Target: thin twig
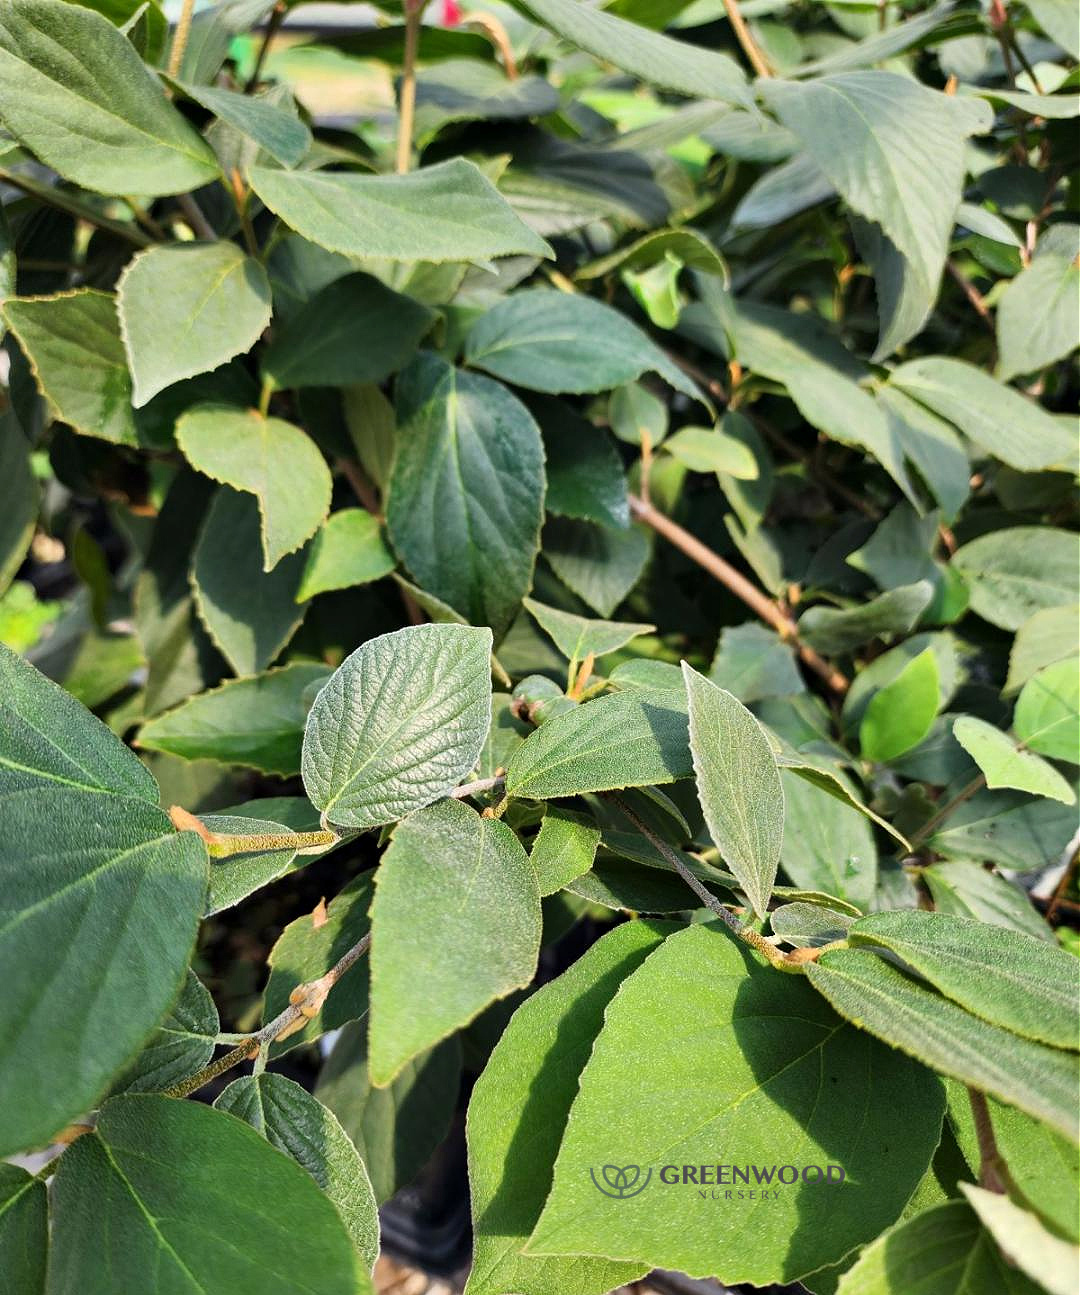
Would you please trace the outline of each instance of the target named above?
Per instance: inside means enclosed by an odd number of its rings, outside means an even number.
[[[286,10],[285,4],[280,1],[272,10],[265,28],[253,71],[245,85],[243,93],[247,95],[252,94],[259,84],[270,46],[278,31],[285,16]]]
[[[1006,1193],[1006,1167],[997,1146],[986,1098],[983,1093],[969,1086],[968,1093],[980,1157],[979,1177],[981,1186],[990,1191],[1000,1194]]]
[[[813,455],[801,449],[782,433],[756,414],[746,414],[756,427],[772,442],[795,460],[802,463],[809,473],[825,491],[830,491],[873,520],[880,520],[882,516],[881,510],[837,478],[826,468],[816,461]]]
[[[975,286],[963,273],[951,258],[946,260],[946,268],[949,274],[960,287],[968,301],[984,323],[990,332],[996,336],[996,329],[992,313],[982,295]]]
[[[462,799],[486,792],[501,789],[505,783],[505,773],[491,777],[480,779],[458,786],[449,793],[449,797],[455,799]]]
[[[405,35],[402,72],[399,87],[399,116],[395,172],[402,174],[410,170],[415,113],[416,87],[416,64],[418,55],[421,20],[426,0],[405,0]]]
[[[723,0],[725,10],[737,40],[758,77],[767,78],[773,76],[773,69],[751,33],[738,7],[738,0]]]
[[[500,20],[493,15],[485,12],[470,12],[461,15],[460,25],[480,28],[489,39],[502,58],[504,69],[509,80],[517,79],[518,71],[513,51],[507,30]]]
[[[379,500],[374,486],[361,466],[352,460],[343,457],[336,460],[336,467],[347,480],[362,506],[377,519],[382,520]]]
[[[289,1005],[263,1028],[247,1037],[246,1041],[179,1083],[164,1090],[164,1095],[176,1098],[185,1097],[203,1087],[206,1083],[253,1056],[264,1046],[295,1031],[317,1014],[330,990],[369,949],[371,940],[370,932],[359,941],[323,976],[314,981],[297,986],[291,993]]]
[[[181,193],[176,196],[176,201],[192,229],[200,238],[210,241],[217,241],[217,233],[190,193]]]
[[[1074,907],[1065,898],[1065,893],[1067,889],[1072,875],[1080,858],[1080,849],[1076,849],[1073,853],[1060,878],[1051,898],[1045,915],[1048,922],[1052,922],[1059,907],[1065,906]]]
[[[986,783],[985,774],[979,773],[975,778],[917,829],[909,834],[909,842],[913,851],[934,832],[941,823],[950,816],[955,809],[984,787]]]
[[[182,0],[182,6],[170,50],[167,72],[169,77],[174,80],[179,78],[184,55],[188,42],[194,11],[194,0]]]
[[[57,188],[42,184],[28,177],[0,168],[0,181],[37,200],[126,240],[141,248],[151,247],[155,241],[135,225],[116,221],[103,215]]]
[[[637,496],[629,495],[630,512],[638,519],[648,525],[713,576],[746,604],[763,620],[770,625],[786,640],[793,644],[803,662],[819,676],[833,692],[842,696],[850,685],[846,677],[827,662],[813,649],[799,641],[796,623],[772,600],[764,594],[734,567],[651,504]]]
[[[260,251],[248,211],[248,193],[246,184],[238,168],[233,168],[229,174],[230,187],[242,233],[249,255],[256,259],[260,258]]]

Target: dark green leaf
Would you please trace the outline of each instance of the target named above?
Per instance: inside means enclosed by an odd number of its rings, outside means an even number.
[[[31,1176],[26,1170],[11,1164],[0,1163],[0,1268],[12,1291],[22,1295],[44,1295],[49,1238],[47,1189],[45,1183]]]

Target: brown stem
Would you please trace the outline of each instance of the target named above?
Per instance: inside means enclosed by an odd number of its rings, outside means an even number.
[[[739,9],[737,0],[723,0],[725,10],[737,40],[758,77],[767,78],[773,76],[773,69],[751,33]]]
[[[794,644],[802,661],[819,676],[833,692],[842,696],[847,690],[850,681],[810,647],[799,642],[796,624],[777,604],[763,593],[735,568],[667,516],[658,511],[651,503],[631,494],[629,498],[630,509],[635,518],[648,525],[713,576],[739,598],[786,640]]]
[[[402,73],[399,88],[399,116],[395,171],[401,175],[410,169],[415,113],[416,85],[416,63],[418,54],[421,18],[427,0],[405,0],[405,34]]]
[[[176,201],[192,229],[199,238],[210,241],[216,241],[218,235],[192,195],[188,193],[177,194]]]
[[[182,7],[170,50],[167,72],[169,77],[174,80],[179,77],[184,55],[188,42],[194,11],[194,0],[182,0]]]
[[[379,500],[374,486],[360,465],[351,459],[339,458],[336,462],[337,468],[347,480],[362,506],[377,519],[382,520]]]
[[[1066,906],[1073,907],[1065,898],[1065,893],[1072,875],[1075,870],[1080,859],[1080,847],[1073,852],[1069,862],[1065,868],[1051,898],[1045,915],[1048,922],[1052,922],[1059,907]]]
[[[939,825],[959,806],[984,787],[986,782],[985,775],[980,773],[956,795],[947,802],[920,827],[910,834],[909,841],[913,851],[936,830]]]
[[[960,287],[968,301],[992,334],[996,335],[996,329],[992,313],[981,293],[962,272],[952,259],[947,259],[946,268],[949,274]]]
[[[460,23],[465,26],[479,27],[489,39],[501,56],[504,69],[509,80],[517,79],[518,71],[509,36],[505,27],[494,15],[483,12],[468,12],[461,16]]]
[[[256,89],[261,79],[262,73],[271,43],[276,36],[286,13],[285,5],[279,1],[272,11],[265,28],[253,71],[244,88],[244,94],[249,95]]]
[[[979,1177],[981,1186],[990,1191],[1000,1194],[1006,1193],[1006,1169],[996,1142],[985,1094],[968,1086],[968,1093],[980,1157]]]

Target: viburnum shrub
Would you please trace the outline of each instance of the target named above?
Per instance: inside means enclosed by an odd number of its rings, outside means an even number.
[[[1074,0],[940,4],[697,0],[518,0],[459,15],[387,0],[377,25],[304,34],[304,7],[240,0],[181,14],[173,35],[155,0],[0,0],[0,318],[6,331],[0,450],[0,1156],[0,1247],[0,1287],[11,1295],[352,1295],[372,1288],[380,1205],[417,1176],[464,1107],[474,1250],[467,1295],[601,1295],[656,1268],[847,1295],[1073,1295],[1077,1273],[1077,607],[1078,39]],[[313,109],[324,81],[336,85],[333,121]]]

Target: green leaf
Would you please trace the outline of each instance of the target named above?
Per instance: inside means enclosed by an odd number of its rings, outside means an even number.
[[[254,1127],[273,1146],[299,1163],[334,1203],[360,1257],[368,1269],[373,1268],[379,1249],[379,1223],[371,1184],[361,1158],[334,1114],[300,1085],[282,1075],[266,1072],[236,1079],[215,1099],[214,1108],[226,1111]]]
[[[997,863],[1004,867],[1026,872],[1058,861],[1076,829],[1075,809],[1044,799],[1034,800],[1027,794],[1010,791],[983,791],[957,807],[930,840],[931,848],[950,859],[979,859]]]
[[[905,258],[929,299],[936,295],[965,175],[965,139],[990,129],[993,116],[987,105],[944,95],[907,76],[875,69],[820,77],[796,82],[777,79],[760,82],[761,96],[799,140],[853,210],[881,227],[898,252]]]
[[[521,387],[552,394],[594,392],[612,389],[652,371],[664,378],[674,389],[700,401],[701,393],[657,346],[622,313],[590,298],[549,289],[526,289],[506,298],[479,318],[466,337],[465,362]]]
[[[1014,716],[1014,727],[1018,736],[1028,748],[1054,758],[1080,765],[1080,682],[1078,678],[1078,661],[1074,658],[1044,667],[1028,680],[1018,698]]]
[[[543,532],[543,555],[562,582],[600,615],[609,617],[639,580],[648,560],[650,549],[648,537],[641,527],[636,526],[615,530],[610,527],[568,517],[558,517],[548,521]]]
[[[678,694],[637,690],[598,698],[554,718],[532,733],[511,757],[506,776],[506,793],[511,796],[549,799],[597,791],[667,783],[689,776],[694,771],[688,743],[688,720],[685,706]]]
[[[37,780],[5,763],[21,751],[19,712],[13,744],[5,731],[0,769],[5,827],[0,924],[0,971],[9,990],[0,1004],[0,1034],[6,1041],[0,1065],[5,1100],[0,1118],[0,1155],[46,1143],[64,1125],[89,1110],[148,1037],[176,997],[187,968],[206,889],[206,850],[194,833],[177,834],[165,815],[148,800],[69,782]],[[41,715],[57,748],[57,765],[75,771],[79,750],[65,751],[64,711]],[[77,968],[77,974],[60,975],[64,967]],[[107,753],[99,767],[108,775]]]
[[[211,860],[209,892],[204,916],[210,916],[233,906],[255,891],[307,863],[309,855],[316,852],[310,848],[301,853],[291,846],[268,849],[260,848]],[[211,832],[226,835],[286,835],[295,829],[284,823],[264,817],[235,813],[200,815],[205,827]],[[252,808],[264,804],[263,815],[272,812],[275,798],[262,802],[252,802]],[[304,825],[307,830],[318,830],[318,817],[304,801],[314,821]]]
[[[933,596],[933,586],[923,579],[913,584],[892,589],[862,605],[843,610],[824,606],[813,607],[801,616],[798,623],[800,639],[826,655],[845,653],[875,638],[906,633],[911,630]]]
[[[462,1066],[460,1043],[455,1035],[405,1065],[389,1087],[375,1088],[368,1072],[367,1022],[354,1022],[344,1025],[319,1075],[315,1095],[334,1112],[365,1164],[378,1203],[383,1203],[413,1180],[448,1133],[456,1107]]]
[[[767,697],[788,695],[803,691],[804,686],[796,664],[793,646],[781,640],[775,632],[755,622],[722,629],[716,654],[709,672],[709,678],[745,704]]]
[[[1080,36],[1076,29],[1069,0],[1030,0],[1028,8],[1041,28],[1056,44],[1073,58],[1080,59]]]
[[[326,907],[326,920],[317,926],[311,913],[297,918],[285,928],[269,955],[270,978],[266,986],[263,1013],[264,1023],[274,1019],[288,1004],[292,989],[323,976],[344,953],[357,944],[369,931],[368,911],[373,893],[372,873],[368,873],[352,880]],[[335,984],[319,1012],[299,1031],[273,1046],[273,1053],[279,1054],[300,1045],[313,1042],[323,1034],[367,1015],[369,971],[367,958],[360,958]]]
[[[1008,676],[1003,693],[1009,695],[1018,692],[1027,681],[1043,667],[1075,655],[1077,644],[1077,626],[1080,622],[1080,604],[1045,608],[1035,612],[1019,627],[1010,653]]]
[[[206,1105],[150,1095],[116,1097],[103,1108],[93,1132],[79,1139],[62,1157],[51,1188],[54,1232],[50,1268],[50,1289],[90,1295],[116,1295],[117,1290],[143,1290],[150,1273],[159,1289],[217,1295],[285,1295],[309,1289],[323,1295],[359,1295],[372,1290],[338,1211],[302,1168],[241,1121]]]
[[[549,513],[585,520],[624,530],[629,526],[628,488],[622,462],[610,439],[604,432],[580,416],[565,403],[549,397],[533,396],[529,404],[541,427],[545,447],[547,486],[545,503]]]
[[[654,449],[665,439],[669,425],[669,411],[666,402],[654,394],[639,382],[633,381],[617,387],[610,394],[607,407],[608,421],[614,434],[621,440],[629,444],[640,446],[647,440]]]
[[[329,590],[349,588],[379,579],[393,571],[396,563],[382,536],[379,520],[362,508],[346,508],[333,513],[316,533],[307,553],[307,561],[296,599],[303,601]]]
[[[750,95],[740,68],[726,55],[675,40],[574,0],[519,0],[519,7],[541,24],[577,46],[650,84],[689,96],[750,106]]]
[[[990,623],[1004,629],[1019,630],[1030,616],[1043,608],[1075,605],[1080,584],[1080,538],[1074,533],[1046,526],[1022,526],[990,531],[963,545],[954,553],[951,564],[962,574],[969,586],[972,609]],[[1008,418],[1003,410],[998,416]]]
[[[284,167],[295,167],[304,157],[312,143],[311,131],[298,116],[259,97],[183,80],[174,82],[186,97],[193,100],[250,139]]]
[[[985,1020],[1026,1037],[1067,1049],[1078,1048],[1077,1023],[1080,1018],[1080,963],[1062,950],[1025,934],[991,927],[984,923],[938,913],[914,910],[874,913],[856,922],[849,935],[851,944],[875,944],[889,949],[947,996]]]
[[[407,1062],[472,1020],[491,1003],[528,984],[535,974],[541,936],[541,916],[536,877],[517,836],[502,822],[484,818],[459,801],[449,800],[415,812],[397,826],[378,870],[372,913],[370,1068],[372,1082],[381,1087],[391,1082]]]
[[[526,1253],[594,1253],[757,1285],[788,1281],[841,1258],[895,1219],[926,1169],[938,1140],[944,1100],[941,1084],[928,1072],[843,1023],[803,979],[777,975],[715,925],[694,925],[671,936],[622,985],[611,1004],[580,1080],[555,1168],[553,1187]],[[740,1168],[753,1188],[770,1189],[749,1166],[768,1174],[782,1165],[841,1165],[846,1176],[842,1187],[814,1181],[786,1185],[770,1202],[711,1206],[708,1195],[725,1187],[662,1183],[658,1176],[665,1165],[711,1165],[714,1183],[720,1159]],[[652,1182],[637,1196],[614,1201],[595,1187],[589,1171],[614,1162],[652,1170]],[[701,1191],[706,1191],[709,1225],[703,1228]],[[747,1243],[748,1216],[753,1218],[753,1245]]]
[[[417,78],[415,136],[421,146],[445,125],[452,122],[474,120],[509,120],[546,115],[560,110],[560,97],[554,87],[542,77],[526,75],[510,80],[501,68],[479,59],[448,57],[422,68]]]
[[[1004,1260],[1017,1267],[1042,1289],[1054,1295],[1073,1295],[1076,1275],[1080,1268],[1080,1250],[1048,1230],[1034,1214],[1023,1209],[1003,1194],[961,1182],[960,1187],[982,1224],[999,1245]]]
[[[751,713],[731,694],[715,685],[684,662],[682,667],[689,703],[689,739],[699,798],[710,837],[747,896],[756,915],[765,915],[778,866],[784,829],[784,797],[779,773],[769,742]]]
[[[8,299],[2,306],[2,315],[25,352],[40,389],[55,417],[84,435],[131,446],[140,444],[140,434],[131,406],[131,382],[112,295],[88,288],[55,296]]]
[[[554,894],[592,868],[601,832],[592,822],[580,815],[557,806],[550,806],[545,813],[539,832],[532,845],[530,859],[536,874],[541,896]]]
[[[406,364],[437,316],[430,308],[394,291],[366,273],[352,273],[335,280],[305,302],[276,332],[263,358],[262,371],[278,388],[292,388],[379,383]]]
[[[1074,438],[1034,401],[1020,394],[969,363],[946,356],[926,356],[901,364],[890,374],[889,383],[954,424],[981,449],[1020,471],[1030,472],[1068,463],[1074,450]]]
[[[257,410],[202,405],[182,415],[175,428],[178,445],[192,466],[212,479],[258,498],[264,571],[270,572],[284,556],[302,547],[325,521],[330,508],[332,480],[323,455],[305,432],[285,421],[260,414]]]
[[[990,1290],[1002,1295],[1036,1295],[1039,1289],[1009,1265],[966,1202],[946,1201],[894,1225],[864,1249],[854,1265],[840,1277],[836,1295],[937,1295],[979,1295]]]
[[[48,1233],[48,1202],[46,1184],[14,1164],[0,1163],[0,1269],[13,1290],[22,1295],[44,1295],[49,1238]]]
[[[778,906],[770,913],[770,925],[772,932],[794,947],[820,947],[845,938],[853,920],[850,914],[803,902],[796,902]]]
[[[1011,281],[999,299],[996,320],[999,359],[996,371],[998,378],[1005,381],[1020,374],[1033,373],[1070,354],[1080,342],[1077,320],[1080,316],[1080,268],[1067,256],[1047,254],[1039,256]]]
[[[161,1091],[199,1071],[212,1057],[220,1024],[217,1009],[209,992],[195,974],[189,969],[178,999],[149,1039],[133,1064],[113,1086],[113,1091],[140,1092]]]
[[[543,451],[539,429],[526,408],[505,388],[485,377],[457,370],[436,356],[422,352],[398,380],[399,439],[387,500],[387,522],[391,543],[419,584],[475,623],[488,624],[501,639],[531,585],[543,511],[544,484]]]
[[[579,616],[526,598],[522,601],[527,610],[555,643],[562,654],[572,662],[584,660],[589,655],[599,657],[618,650],[636,637],[654,632],[656,627],[648,624],[601,621]]]
[[[927,648],[904,666],[900,673],[871,697],[859,727],[860,750],[864,759],[882,763],[895,759],[919,744],[929,733],[940,704],[940,683],[936,656],[932,648]]]
[[[930,491],[942,508],[947,522],[954,519],[969,496],[971,471],[968,456],[959,435],[952,425],[936,415],[924,406],[890,385],[878,387],[875,396],[879,407],[884,415],[889,433],[898,443],[904,455],[918,470]]]
[[[687,426],[678,430],[664,442],[665,449],[684,465],[696,472],[724,472],[739,480],[752,480],[758,477],[757,463],[751,450],[741,441],[720,429]]]
[[[154,247],[132,258],[117,283],[117,311],[132,378],[132,404],[137,408],[146,404],[155,394],[179,380],[206,372],[249,350],[271,321],[271,289],[262,265],[228,241],[209,243],[176,243]]]
[[[922,877],[928,886],[937,911],[950,915],[973,918],[990,924],[1024,932],[1038,939],[1051,940],[1052,935],[1047,925],[1034,909],[1026,893],[1016,884],[976,863],[959,861],[934,864],[924,870]]]
[[[798,886],[823,891],[849,901],[865,911],[875,894],[878,873],[876,847],[869,819],[848,801],[839,799],[836,794],[799,776],[799,771],[781,766],[780,777],[784,798],[784,832],[779,861],[787,877]]]
[[[552,1171],[583,1067],[604,1022],[604,1012],[625,977],[636,969],[674,927],[664,923],[632,921],[606,934],[556,980],[542,987],[518,1008],[495,1048],[470,1098],[467,1133],[474,1240],[473,1263],[467,1285],[468,1295],[500,1295],[508,1290],[530,1295],[572,1290],[578,1295],[599,1295],[641,1276],[647,1265],[580,1256],[545,1259],[519,1253],[541,1214],[551,1183]],[[516,1152],[523,1144],[530,1148],[527,1163]]]
[[[472,260],[519,254],[550,256],[549,246],[516,215],[486,176],[472,163],[460,157],[402,175],[359,175],[341,172],[287,171],[258,166],[249,168],[249,181],[263,203],[293,229],[320,246],[349,255],[393,260],[438,262]]]
[[[488,732],[491,712],[490,631],[467,626],[429,624],[405,628],[370,640],[348,656],[316,698],[307,722],[302,761],[304,784],[309,798],[330,822],[353,828],[364,828],[394,821],[443,797],[473,768]]]
[[[269,573],[263,569],[259,510],[255,498],[221,486],[217,492],[203,522],[193,556],[191,580],[198,615],[214,643],[238,676],[258,674],[274,661],[300,625],[307,605],[295,605],[306,561],[303,552],[286,555]]]
[[[988,788],[1011,788],[1053,798],[1067,804],[1075,804],[1075,794],[1065,779],[1048,762],[1018,746],[1016,741],[992,725],[973,716],[962,716],[953,723],[953,735],[984,774]]]
[[[255,677],[230,680],[212,690],[193,697],[143,725],[138,734],[138,745],[145,749],[165,752],[190,760],[214,760],[226,765],[239,765],[282,776],[292,776],[299,772],[304,726],[308,708],[304,698],[310,687],[326,680],[328,668],[318,663],[295,662]]]
[[[0,415],[0,480],[4,480],[6,501],[0,524],[0,596],[5,592],[21,566],[32,539],[39,511],[39,489],[30,462],[30,444],[16,423],[13,414],[9,411]]]
[[[811,982],[842,1015],[883,1040],[942,1072],[1032,1114],[1074,1140],[1077,1136],[1075,1061],[1069,1054],[1019,1036],[979,1018],[908,977],[875,954],[863,949],[849,949],[826,953],[806,970]]]
[[[617,269],[632,271],[646,270],[672,256],[684,265],[703,272],[717,275],[726,280],[728,273],[724,260],[705,236],[690,228],[672,228],[653,231],[633,242],[587,264],[575,272],[575,279],[587,281],[604,276]]]
[[[57,0],[10,0],[0,21],[0,121],[43,162],[79,186],[107,194],[162,195],[192,190],[219,177],[213,152],[163,95],[160,85],[125,36],[99,13]]]

